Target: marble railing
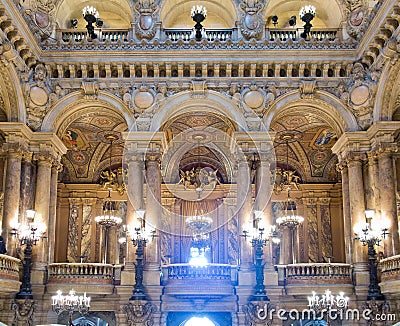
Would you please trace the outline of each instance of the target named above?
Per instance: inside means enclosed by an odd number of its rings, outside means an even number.
[[[94,32],[97,34],[97,39],[102,42],[108,41],[111,42],[115,42],[120,41],[127,42],[129,38],[129,30],[102,29]],[[57,34],[59,38],[61,38],[64,42],[68,42],[72,41],[79,42],[87,38],[87,30],[67,29],[69,30],[59,30]]]
[[[20,260],[16,258],[6,255],[0,254],[0,293],[18,292],[20,286],[19,275],[19,266]]]
[[[94,31],[98,35],[97,40],[101,42],[107,41],[112,43],[120,41],[127,42],[133,39],[133,34],[131,29],[120,30],[106,29],[98,29]],[[266,29],[265,34],[265,39],[272,41],[286,41],[290,40],[294,41],[298,41],[302,39],[300,35],[303,31],[303,29]],[[229,40],[234,41],[238,41],[240,37],[236,28],[230,29],[205,29],[203,38],[210,42],[218,40],[222,42]],[[160,29],[160,40],[169,40],[175,42],[180,40],[183,41],[187,41],[194,40],[194,33],[193,29]],[[87,30],[69,29],[65,29],[63,30],[58,30],[56,34],[56,38],[66,42],[74,41],[78,43],[87,38]],[[310,39],[317,41],[333,41],[337,38],[341,38],[339,31],[341,29],[312,29],[310,33]]]
[[[299,264],[290,264],[286,266],[286,285],[311,284],[352,284],[351,271],[351,265],[342,263],[301,263]]]
[[[400,255],[396,255],[388,258],[382,259],[379,264],[381,271],[381,281],[383,282],[393,280],[399,280],[400,282]]]
[[[197,279],[228,280],[232,280],[232,272],[231,265],[223,264],[210,264],[203,266],[194,266],[187,264],[171,264],[166,266],[168,275],[167,277],[169,280],[174,279],[179,280],[192,279],[190,280]]]
[[[19,264],[20,260],[16,258],[6,255],[0,254],[0,280],[5,279],[14,280],[18,281],[19,279]]]
[[[49,278],[48,283],[54,283],[61,284],[59,283],[89,284],[97,284],[112,285],[114,277],[114,266],[109,264],[93,263],[55,263],[49,265]]]
[[[291,40],[296,41],[301,39],[301,34],[303,31],[303,29],[298,29],[288,28],[286,29],[270,29],[267,34],[271,41],[277,40],[284,41]],[[326,40],[333,41],[339,36],[338,29],[323,29],[319,30],[310,30],[310,38],[318,41],[322,41]]]

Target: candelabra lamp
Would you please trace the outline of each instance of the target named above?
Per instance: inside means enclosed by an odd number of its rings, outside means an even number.
[[[192,6],[191,15],[192,18],[196,23],[194,27],[196,32],[195,31],[195,36],[196,40],[201,40],[202,38],[202,33],[203,25],[200,23],[205,20],[207,13],[207,11],[205,7],[201,5]]]
[[[250,230],[244,229],[242,235],[246,241],[248,237],[254,251],[255,265],[256,279],[255,292],[251,299],[254,301],[270,301],[266,293],[264,282],[264,265],[262,255],[263,257],[263,249],[267,244],[269,240],[268,236],[266,235],[265,228],[259,225],[255,227]]]
[[[312,26],[311,22],[315,16],[316,14],[316,9],[314,6],[310,5],[306,5],[300,9],[299,15],[301,20],[305,23],[304,27],[304,31],[305,32],[301,33],[301,37],[305,39],[309,38],[310,31]]]
[[[16,299],[33,299],[31,283],[32,254],[32,249],[35,244],[44,236],[45,230],[45,226],[41,223],[34,223],[35,211],[33,210],[26,210],[26,221],[21,224],[17,223],[12,226],[11,234],[17,237],[20,245],[24,247],[24,252],[23,267],[22,282],[20,287],[20,291],[16,295]]]
[[[87,6],[83,8],[82,12],[83,16],[87,23],[86,28],[89,36],[91,40],[95,39],[97,38],[97,34],[95,34],[93,24],[97,22],[99,15],[99,14],[96,8],[92,6]]]
[[[74,326],[72,318],[74,312],[77,311],[81,314],[85,314],[89,311],[91,298],[86,296],[86,291],[83,295],[77,296],[75,290],[70,290],[68,295],[62,295],[62,291],[60,290],[57,291],[57,295],[51,296],[52,304],[52,310],[58,315],[64,311],[67,311],[69,316],[68,326]]]
[[[132,243],[135,248],[136,246],[136,252],[135,275],[135,284],[133,290],[132,297],[128,300],[146,300],[146,296],[144,290],[143,282],[144,260],[144,249],[146,246],[148,241],[153,239],[156,235],[154,229],[148,233],[142,225],[138,225],[132,228],[128,228],[128,233],[131,238]]]
[[[356,239],[360,241],[362,245],[368,247],[368,258],[369,278],[370,280],[367,298],[367,300],[384,300],[384,296],[381,292],[378,282],[378,274],[377,259],[376,246],[379,246],[380,242],[385,239],[388,234],[389,227],[382,221],[379,224],[381,225],[379,227],[374,221],[374,210],[365,210],[366,223],[356,225],[354,231],[355,231]]]
[[[326,313],[326,324],[327,326],[331,325],[330,321],[331,311],[341,311],[348,308],[349,302],[349,297],[345,297],[343,292],[340,292],[339,295],[334,296],[328,288],[320,298],[313,290],[311,297],[308,297],[308,307],[313,310],[315,314],[313,319],[316,320],[316,319],[320,320],[324,318],[324,313]]]

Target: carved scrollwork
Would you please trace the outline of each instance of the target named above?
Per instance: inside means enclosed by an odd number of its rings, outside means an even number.
[[[350,36],[355,39],[360,39],[364,34],[369,25],[368,12],[368,5],[366,0],[347,0],[344,1],[347,20],[347,31]]]
[[[154,314],[157,310],[157,307],[149,302],[145,302],[147,303],[133,301],[123,307],[123,310],[126,314],[127,318],[127,322],[129,326],[143,325],[144,326],[154,326]]]
[[[241,18],[239,24],[242,35],[247,39],[255,38],[259,38],[262,33],[264,25],[264,21],[262,16],[262,12],[264,8],[262,1],[256,0],[244,0],[240,3],[239,7],[242,11]]]
[[[139,39],[151,39],[155,36],[156,32],[156,14],[158,9],[158,5],[157,5],[155,0],[139,0],[136,4],[134,8],[136,12],[136,34]]]
[[[247,304],[242,306],[242,310],[245,315],[245,325],[251,326],[264,325],[268,326],[272,324],[273,320],[273,316],[270,312],[274,307],[269,303],[265,303],[262,307],[259,303],[255,304],[250,302]]]
[[[14,318],[12,324],[12,326],[32,326],[33,324],[33,316],[35,308],[35,300],[25,299],[18,300],[17,298],[12,304],[12,309],[14,312]]]

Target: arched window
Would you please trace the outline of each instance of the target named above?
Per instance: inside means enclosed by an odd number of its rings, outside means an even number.
[[[185,322],[184,322],[182,326],[218,326],[208,318],[206,317],[193,317],[191,318]]]

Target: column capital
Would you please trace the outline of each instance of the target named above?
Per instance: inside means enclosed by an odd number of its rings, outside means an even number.
[[[27,146],[24,145],[26,144],[16,143],[12,142],[14,143],[4,143],[2,149],[6,154],[7,152],[7,157],[12,157],[21,159],[28,153]]]
[[[342,160],[340,161],[344,161],[346,162],[348,167],[349,167],[355,164],[360,164],[364,161],[366,160],[367,156],[366,152],[347,152],[345,156],[343,157],[342,155]]]
[[[397,144],[393,143],[380,143],[373,149],[374,155],[376,155],[378,158],[384,156],[388,156],[393,155],[393,154],[398,152],[399,149]]]
[[[332,198],[330,197],[321,197],[319,198],[318,199],[318,203],[321,205],[329,205]]]
[[[43,151],[44,152],[38,152],[33,154],[33,159],[37,161],[39,165],[48,165],[51,167],[54,163],[56,160],[54,156],[51,153]]]
[[[82,201],[82,199],[80,198],[68,198],[68,199],[70,206],[77,205],[79,205]]]

